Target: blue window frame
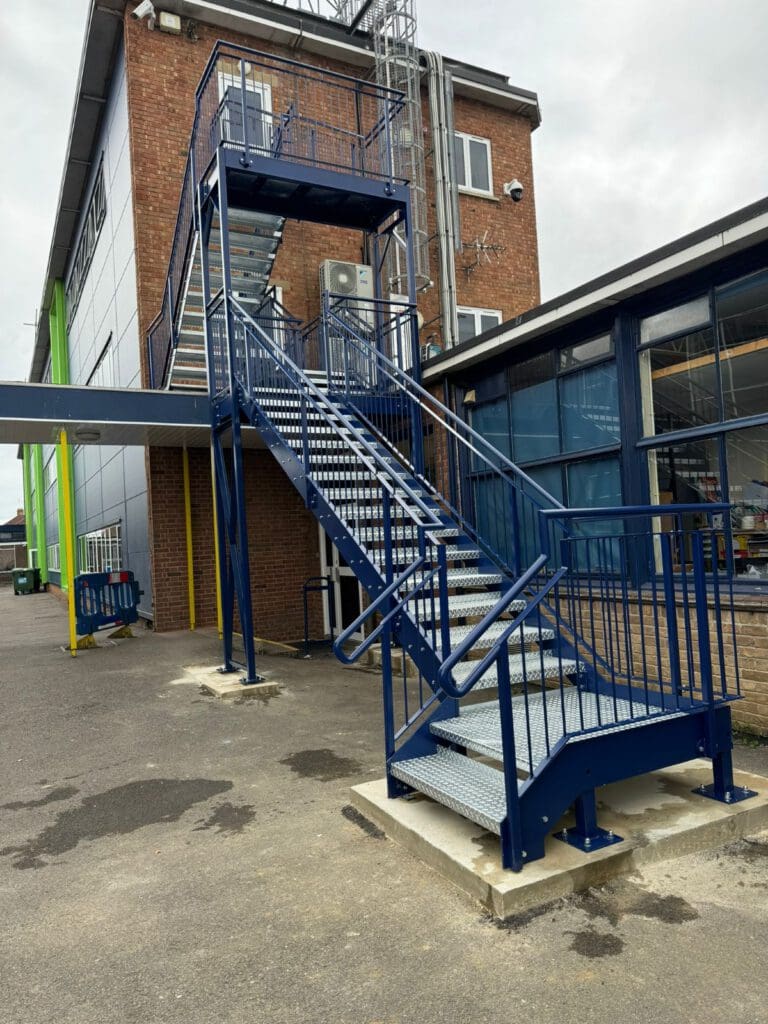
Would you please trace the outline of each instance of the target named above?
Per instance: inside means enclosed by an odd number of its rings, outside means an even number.
[[[557,500],[573,506],[620,505],[622,498],[620,466],[620,429],[618,383],[612,336],[606,334],[517,362],[507,370],[506,381],[497,373],[478,382],[470,394],[474,403],[468,411],[473,428],[518,465]],[[466,468],[478,532],[499,553],[511,558],[511,539],[498,536],[499,522],[505,520],[499,502],[509,500],[475,462]],[[538,538],[532,530],[524,530],[521,557],[524,567],[538,555]],[[530,518],[530,509],[518,508],[519,521]]]

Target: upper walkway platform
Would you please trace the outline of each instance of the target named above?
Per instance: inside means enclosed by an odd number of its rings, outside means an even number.
[[[153,390],[101,388],[85,386],[0,382],[0,444],[55,444],[61,429],[67,430],[72,444],[207,447],[210,443],[210,409],[208,395]],[[242,434],[244,447],[265,447],[255,429],[244,427]]]
[[[192,183],[211,181],[216,153],[221,151],[233,205],[288,217],[371,231],[408,203],[408,183],[402,168],[404,98],[401,93],[361,79],[219,41],[214,48],[197,91],[195,120],[191,139]]]

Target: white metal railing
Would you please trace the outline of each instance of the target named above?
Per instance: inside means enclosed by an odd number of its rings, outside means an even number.
[[[78,536],[78,556],[79,572],[84,573],[93,573],[115,571],[123,568],[122,547],[122,530],[120,522]]]

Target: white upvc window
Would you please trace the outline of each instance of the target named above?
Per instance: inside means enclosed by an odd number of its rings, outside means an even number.
[[[459,191],[488,196],[493,196],[493,183],[491,153],[491,143],[489,139],[475,136],[460,132],[455,132],[455,149],[457,184]]]
[[[468,341],[502,323],[502,313],[498,310],[470,307],[457,307],[458,329],[458,343]]]

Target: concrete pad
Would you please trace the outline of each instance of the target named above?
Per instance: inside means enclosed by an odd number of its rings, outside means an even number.
[[[196,686],[206,693],[221,699],[237,699],[254,698],[267,699],[280,694],[280,683],[267,675],[263,682],[248,686],[243,685],[241,672],[226,674],[220,673],[218,665],[191,665],[184,667],[182,676],[171,681],[171,685],[177,686],[190,685]]]
[[[201,687],[205,692],[222,699],[235,699],[266,698],[278,695],[280,690],[278,683],[273,681],[266,681],[246,686],[242,682],[239,674],[219,674],[218,677],[213,677],[201,683]]]
[[[719,846],[768,827],[768,779],[743,772],[735,773],[735,784],[757,791],[758,796],[729,806],[692,793],[693,789],[712,780],[710,763],[699,760],[608,786],[598,791],[599,824],[625,838],[622,842],[587,855],[550,835],[546,842],[546,857],[527,866],[519,874],[501,869],[499,838],[426,797],[388,800],[383,778],[352,788],[352,801],[356,808],[389,836],[485,906],[496,917],[502,919],[602,883],[611,878],[632,873],[644,865]],[[566,816],[553,831],[572,824]]]

